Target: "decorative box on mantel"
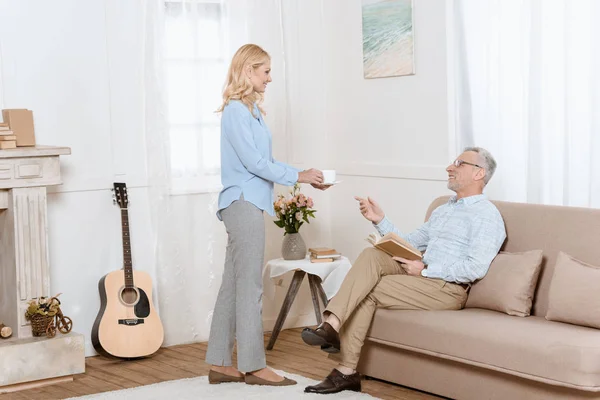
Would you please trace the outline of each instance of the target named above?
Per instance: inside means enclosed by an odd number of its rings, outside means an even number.
[[[71,151],[69,147],[35,146],[4,150],[0,150],[0,320],[13,329],[13,338],[0,341],[0,393],[72,379],[72,375],[85,372],[84,336],[73,332],[66,335],[59,333],[53,338],[32,338],[31,326],[24,316],[28,301],[42,296],[51,296],[48,242],[46,187],[61,184],[59,155],[69,155]]]

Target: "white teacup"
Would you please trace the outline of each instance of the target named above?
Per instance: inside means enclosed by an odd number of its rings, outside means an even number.
[[[336,171],[334,170],[322,170],[323,175],[325,184],[331,184],[335,183],[336,179]]]

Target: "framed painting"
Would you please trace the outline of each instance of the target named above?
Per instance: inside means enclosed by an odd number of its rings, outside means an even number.
[[[414,61],[413,7],[413,0],[362,0],[363,63],[364,78],[377,78],[410,75],[415,74]]]

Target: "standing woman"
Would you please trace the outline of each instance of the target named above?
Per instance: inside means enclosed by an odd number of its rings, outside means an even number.
[[[232,59],[223,96],[221,128],[221,177],[223,188],[219,196],[217,216],[224,222],[228,236],[228,241],[222,283],[215,306],[205,362],[212,365],[209,375],[209,383],[235,382],[279,386],[297,383],[279,375],[266,366],[262,319],[262,270],[264,262],[265,232],[263,210],[273,215],[274,183],[291,186],[297,183],[308,183],[321,190],[325,189],[322,172],[315,169],[300,172],[291,166],[274,160],[272,156],[271,134],[262,116],[264,112],[260,106],[267,85],[271,80],[270,55],[257,45],[248,44],[241,47]],[[232,367],[232,349],[237,337],[237,348],[238,368]]]

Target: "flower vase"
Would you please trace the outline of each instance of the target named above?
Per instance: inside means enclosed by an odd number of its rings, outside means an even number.
[[[301,260],[305,258],[307,253],[306,246],[302,237],[299,233],[289,233],[284,236],[282,244],[282,258],[285,260]]]

